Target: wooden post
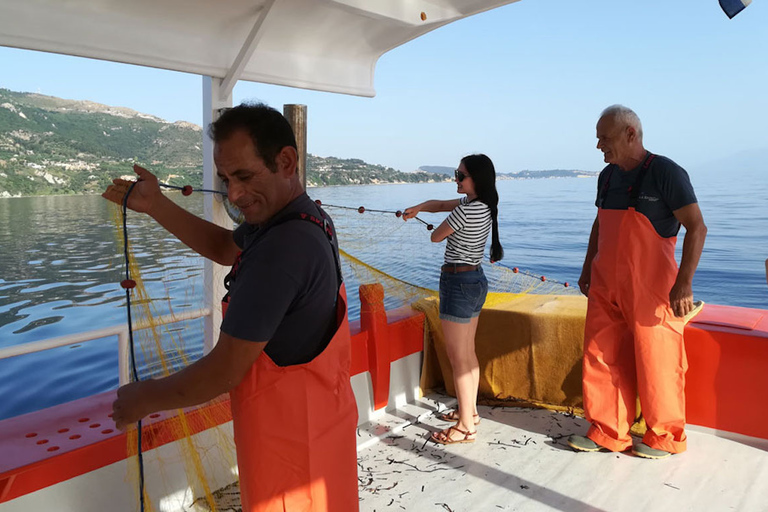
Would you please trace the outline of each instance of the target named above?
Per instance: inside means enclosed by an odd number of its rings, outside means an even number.
[[[307,105],[287,104],[284,107],[284,115],[290,124],[294,132],[296,138],[298,153],[298,172],[302,185],[306,190],[307,144]]]

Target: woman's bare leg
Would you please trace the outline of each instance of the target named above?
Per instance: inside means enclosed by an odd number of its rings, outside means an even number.
[[[479,317],[473,317],[470,323],[470,332],[466,340],[467,345],[466,350],[470,357],[469,364],[470,362],[473,386],[473,406],[472,411],[473,415],[477,416],[477,398],[479,390],[479,364],[476,353],[475,340]]]
[[[441,320],[447,353],[453,370],[454,382],[458,403],[459,419],[457,426],[461,431],[475,432],[474,417],[476,410],[477,384],[479,377],[479,368],[474,348],[474,331],[476,327],[476,321],[473,329],[472,322],[463,324],[445,320]]]

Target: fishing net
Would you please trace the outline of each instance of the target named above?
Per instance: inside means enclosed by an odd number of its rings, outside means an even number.
[[[336,226],[342,258],[344,275],[350,295],[350,318],[354,317],[359,311],[359,304],[353,296],[358,284],[379,283],[384,287],[386,309],[410,305],[423,299],[436,297],[445,244],[430,242],[430,232],[445,218],[446,214],[421,214],[415,219],[403,221],[400,210],[378,210],[365,207],[322,203],[322,207],[331,215]],[[482,264],[484,272],[489,282],[489,292],[485,306],[492,306],[523,294],[574,295],[579,293],[569,283],[551,279],[528,270],[518,268],[506,263],[490,263],[486,255]]]
[[[141,429],[128,429],[127,452],[132,463],[130,479],[144,495],[137,502],[144,511],[188,509],[191,503],[205,510],[218,510],[213,492],[230,481],[222,481],[221,475],[233,475],[236,464],[235,448],[231,429],[224,426],[231,415],[226,397],[219,397],[203,407],[187,411],[181,409],[164,414],[153,414],[144,421],[150,424]],[[134,236],[135,243],[122,230],[124,219],[121,207],[113,208],[113,222],[120,227],[118,241],[127,255],[128,273],[131,282],[130,321],[132,326],[131,355],[134,379],[142,380],[165,377],[187,366],[203,354],[199,334],[202,330],[200,319],[184,320],[175,314],[175,307],[194,303],[195,288],[199,288],[199,272],[191,271],[183,261],[190,255],[177,255],[148,266],[150,278],[142,278],[142,244],[149,243],[146,236]],[[183,461],[186,475],[185,487],[179,490],[177,483],[164,480],[163,465]],[[179,287],[171,284],[184,281],[182,302],[170,300]],[[148,468],[161,478],[147,481]],[[166,446],[164,450],[154,450],[159,446]],[[172,445],[167,443],[175,440],[181,441]],[[175,241],[163,240],[169,244]]]
[[[360,315],[359,285],[377,283],[383,286],[385,309],[415,308],[426,313],[426,324],[431,331],[440,329],[437,307],[437,288],[445,243],[436,244],[429,241],[431,229],[439,224],[446,214],[426,215],[404,222],[399,211],[358,205],[321,204],[333,219],[339,241],[343,273],[349,296],[349,318],[354,322]],[[235,451],[231,428],[219,426],[229,417],[229,404],[223,397],[206,406],[189,411],[179,410],[162,418],[162,428],[144,428],[140,451],[137,429],[129,430],[128,448],[134,470],[130,480],[138,484],[151,470],[162,476],[163,465],[184,461],[187,477],[186,488],[180,490],[178,484],[161,478],[144,478],[144,510],[229,510],[237,480]],[[131,320],[134,328],[133,349],[137,375],[140,380],[167,376],[188,365],[202,355],[202,321],[198,319],[175,321],[185,311],[200,302],[205,290],[201,280],[201,259],[190,264],[188,258],[198,258],[188,252],[168,251],[175,256],[159,261],[150,261],[141,249],[147,244],[165,244],[178,246],[179,242],[168,235],[162,235],[155,229],[146,233],[131,226],[146,226],[147,220],[129,212],[128,235],[129,273],[136,286],[131,291]],[[490,285],[486,308],[529,294],[552,295],[577,294],[577,290],[564,283],[509,264],[492,264],[486,260],[482,264]],[[178,454],[152,449],[163,436],[168,440],[180,439]],[[122,210],[116,206],[113,217],[123,245]],[[196,434],[205,431],[205,439]]]

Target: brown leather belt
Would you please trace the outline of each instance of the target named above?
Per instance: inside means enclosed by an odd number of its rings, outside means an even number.
[[[441,268],[441,272],[456,273],[479,270],[480,265],[474,265],[452,264],[444,264]]]

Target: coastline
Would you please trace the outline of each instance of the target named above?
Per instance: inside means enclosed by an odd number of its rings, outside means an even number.
[[[307,189],[314,188],[329,188],[378,185],[406,185],[429,184],[449,183],[453,181],[452,179],[447,179],[443,181],[426,181],[422,182],[392,181],[391,182],[379,181],[368,183],[352,183],[336,185],[307,185]],[[595,173],[591,175],[559,176],[533,177],[514,177],[501,175],[497,176],[497,180],[510,181],[552,180],[555,179],[574,179],[595,178],[599,175]],[[13,195],[4,195],[0,192],[0,200],[9,199],[17,199],[39,197],[56,197],[87,196],[100,195],[99,192],[88,193],[87,191],[82,193],[64,194]],[[181,191],[173,190],[169,190],[164,193],[178,193]]]

